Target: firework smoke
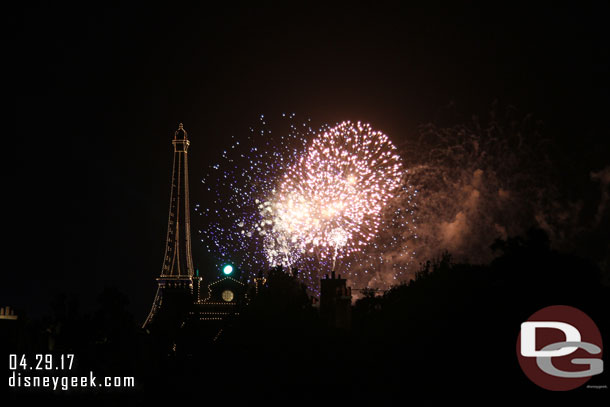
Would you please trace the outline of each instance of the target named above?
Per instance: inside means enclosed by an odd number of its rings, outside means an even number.
[[[490,247],[495,240],[524,234],[533,226],[546,231],[553,246],[559,249],[573,251],[577,249],[577,242],[597,228],[606,210],[605,202],[608,195],[603,188],[608,175],[605,169],[591,174],[591,179],[602,184],[601,198],[594,221],[583,221],[583,201],[570,202],[564,198],[559,187],[563,176],[557,164],[560,160],[552,142],[542,134],[541,123],[533,120],[531,116],[520,117],[510,108],[501,118],[494,107],[487,122],[473,116],[471,123],[445,127],[429,124],[421,127],[417,138],[403,145],[402,158],[410,164],[408,182],[420,191],[417,201],[418,237],[413,246],[416,255],[412,261],[418,263],[437,258],[445,251],[451,253],[454,260],[485,264],[497,255]]]
[[[418,198],[419,241],[416,249],[418,262],[438,257],[442,251],[449,251],[456,260],[482,263],[489,261],[494,256],[489,246],[497,239],[520,234],[533,225],[552,221],[548,218],[549,212],[540,208],[548,208],[558,195],[549,181],[550,171],[547,142],[538,131],[537,125],[528,117],[520,121],[509,120],[509,125],[502,123],[493,116],[487,125],[481,125],[476,117],[471,124],[444,128],[431,125],[421,126],[418,140],[406,144],[402,155],[411,163],[409,182],[421,191]]]
[[[202,211],[207,223],[202,230],[202,240],[219,262],[231,261],[252,274],[276,265],[298,271],[298,276],[315,295],[322,274],[334,269],[347,277],[352,288],[386,288],[413,278],[420,265],[448,251],[457,262],[486,263],[496,255],[491,248],[495,240],[524,234],[531,227],[544,228],[553,243],[566,249],[566,242],[586,241],[587,229],[603,230],[608,224],[608,168],[591,173],[590,179],[600,185],[600,201],[589,222],[582,222],[583,202],[562,200],[557,183],[562,174],[556,170],[552,143],[541,135],[540,124],[528,116],[519,119],[511,109],[503,118],[493,111],[485,123],[475,117],[470,123],[446,127],[429,124],[421,127],[418,134],[396,149],[386,136],[365,124],[345,122],[333,128],[326,126],[314,131],[308,123],[295,124],[294,115],[287,117],[289,128],[270,133],[262,116],[260,129],[252,129],[248,142],[225,153],[221,165],[213,166],[204,181],[216,199]],[[596,249],[603,269],[608,269],[607,245],[589,243],[587,247]]]

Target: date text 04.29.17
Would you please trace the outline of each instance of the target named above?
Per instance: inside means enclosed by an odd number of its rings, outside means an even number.
[[[71,370],[74,362],[74,354],[41,354],[25,355],[9,354],[9,370],[36,370],[40,371],[43,370],[47,371],[52,370]]]

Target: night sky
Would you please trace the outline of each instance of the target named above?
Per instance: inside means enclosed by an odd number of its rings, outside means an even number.
[[[566,194],[587,196],[581,185],[591,172],[608,166],[610,97],[607,7],[603,2],[559,7],[550,3],[531,5],[473,3],[426,5],[387,3],[359,7],[349,3],[313,7],[304,3],[274,3],[179,6],[169,1],[164,7],[145,3],[138,5],[58,5],[54,2],[33,2],[11,13],[5,65],[16,130],[6,133],[3,151],[5,219],[5,264],[0,289],[0,305],[13,305],[33,314],[46,313],[49,301],[59,292],[77,293],[86,310],[105,285],[116,285],[130,297],[133,315],[142,321],[152,302],[163,256],[172,154],[171,137],[181,121],[192,139],[190,154],[191,198],[202,204],[195,186],[232,136],[244,135],[261,114],[272,115],[290,111],[321,124],[352,120],[368,121],[398,143],[413,137],[419,124],[439,121],[449,107],[466,120],[473,114],[484,115],[494,100],[544,121],[545,133],[564,154]],[[195,242],[193,248],[196,267],[205,268],[208,260],[202,247]]]

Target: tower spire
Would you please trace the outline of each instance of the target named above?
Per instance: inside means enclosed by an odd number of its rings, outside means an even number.
[[[179,123],[179,127],[178,128],[175,132],[174,135],[174,139],[188,139],[186,130],[184,130],[183,123]]]

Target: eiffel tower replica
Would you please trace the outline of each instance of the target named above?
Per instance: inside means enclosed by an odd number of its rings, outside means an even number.
[[[164,258],[161,273],[157,280],[158,286],[152,308],[143,325],[144,329],[174,331],[179,328],[194,301],[199,295],[198,290],[202,279],[194,274],[191,245],[188,170],[188,149],[191,144],[181,122],[172,141],[174,151],[167,233]]]
[[[239,313],[248,302],[248,285],[240,281],[239,272],[228,264],[223,267],[222,275],[210,279],[207,285],[207,289],[201,290],[202,278],[193,266],[191,242],[188,170],[188,150],[190,142],[181,122],[172,141],[174,151],[171,184],[168,223],[164,258],[160,275],[157,279],[158,286],[152,307],[142,327],[148,332],[154,334],[161,345],[175,354],[183,349],[189,353],[197,352],[202,343],[217,340],[223,331]]]

